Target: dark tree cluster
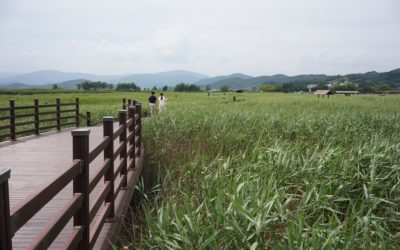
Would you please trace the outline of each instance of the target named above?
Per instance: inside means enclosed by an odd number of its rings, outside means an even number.
[[[140,87],[138,86],[134,83],[118,83],[116,87],[116,91],[134,91],[136,92],[141,91]]]
[[[189,84],[182,83],[175,85],[174,91],[179,92],[201,92],[201,90],[199,86],[193,84]]]
[[[98,81],[94,82],[87,81],[77,85],[78,89],[87,90],[87,91],[92,90],[96,91],[108,89],[113,89],[113,85],[105,82]]]

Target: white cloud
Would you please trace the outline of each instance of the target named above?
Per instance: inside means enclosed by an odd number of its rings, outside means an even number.
[[[308,73],[342,73],[373,70],[384,71],[399,67],[400,47],[400,2],[393,0],[376,1],[372,0],[310,0],[306,1],[288,0],[232,0],[196,1],[192,0],[106,1],[61,1],[40,0],[36,1],[22,0],[16,1],[6,0],[0,2],[0,67],[1,71],[30,71],[47,68],[69,71],[86,71],[92,73],[126,73],[153,72],[174,69],[192,70],[214,75],[241,72],[255,75],[281,73],[293,74]]]

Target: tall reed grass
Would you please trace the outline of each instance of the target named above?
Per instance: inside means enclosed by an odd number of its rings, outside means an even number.
[[[335,96],[328,99],[318,99],[314,96],[271,94],[246,94],[238,97],[238,102],[231,102],[232,95],[204,97],[197,95],[186,95],[173,103],[168,111],[146,121],[144,126],[147,166],[156,166],[159,177],[157,186],[143,195],[142,210],[132,219],[131,236],[124,243],[135,248],[180,249],[332,249],[378,248],[393,249],[400,247],[399,203],[400,199],[400,98],[396,96],[357,96],[347,97]]]

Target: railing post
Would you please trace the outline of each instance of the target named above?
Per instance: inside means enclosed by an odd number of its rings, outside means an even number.
[[[125,110],[126,110],[126,98],[123,98],[123,102],[122,109]]]
[[[110,203],[110,213],[108,217],[109,218],[113,218],[114,216],[114,162],[113,158],[114,152],[114,142],[112,138],[114,129],[113,128],[113,117],[111,116],[106,116],[108,117],[103,117],[103,133],[104,137],[108,136],[111,140],[110,144],[105,148],[104,153],[104,159],[109,159],[110,161],[110,165],[107,171],[104,176],[104,181],[110,181],[110,186],[111,188],[109,193],[105,199],[105,203]]]
[[[139,157],[141,153],[141,145],[142,141],[141,130],[142,130],[141,125],[142,127],[141,122],[142,117],[141,110],[141,104],[142,103],[138,102],[135,104],[136,110],[136,115],[137,113],[139,117],[138,122],[139,127],[137,137],[138,135],[138,154],[137,156]]]
[[[87,127],[90,127],[91,125],[91,114],[88,110],[86,113],[86,117]]]
[[[12,98],[10,101],[10,128],[11,140],[16,140],[16,133],[15,116],[15,102]]]
[[[119,111],[119,123],[120,127],[121,125],[125,126],[124,130],[120,136],[119,137],[119,141],[124,144],[124,148],[121,152],[120,155],[120,159],[124,161],[123,166],[121,170],[121,175],[125,175],[126,177],[122,185],[122,188],[126,188],[127,186],[127,141],[126,124],[126,120],[127,116],[126,110],[123,110]]]
[[[133,121],[129,127],[129,132],[134,134],[131,137],[131,138],[129,142],[129,145],[134,148],[129,156],[131,159],[133,163],[132,164],[132,169],[135,169],[136,165],[135,148],[135,123],[136,125],[135,116],[135,106],[129,106],[128,111],[128,118],[133,120]]]
[[[76,97],[76,103],[75,101],[76,105],[76,127],[79,127],[80,126],[80,122],[79,109],[79,99],[80,98]]]
[[[60,102],[60,98],[56,98],[56,111],[57,111],[56,115],[57,121],[56,120],[57,124],[57,130],[60,131],[61,129],[61,112],[60,114],[61,109]]]
[[[78,249],[89,249],[90,243],[90,220],[89,211],[90,207],[89,202],[89,139],[90,129],[84,128],[80,129],[76,129],[71,132],[73,139],[73,160],[78,159],[82,161],[81,166],[81,174],[76,177],[73,181],[73,193],[81,193],[82,197],[82,205],[81,207],[74,216],[74,226],[82,226],[82,237]]]
[[[132,101],[131,99],[130,99],[128,99],[128,109],[130,105],[131,107]]]
[[[8,180],[10,177],[10,169],[0,169],[0,250],[12,250],[12,236],[10,218],[10,212],[9,195]]]
[[[37,99],[34,99],[34,109],[35,117],[34,115],[35,123],[35,134],[38,135],[39,135],[40,131],[39,126],[39,99],[35,98]]]

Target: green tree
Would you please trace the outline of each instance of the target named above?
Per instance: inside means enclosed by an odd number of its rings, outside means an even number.
[[[93,82],[87,81],[80,84],[80,89],[87,90],[92,90],[96,91],[104,89],[112,89],[113,87],[113,85],[105,82],[99,82],[101,81]],[[78,87],[79,89],[79,86]]]
[[[229,87],[227,85],[223,85],[220,89],[221,92],[228,92],[229,91]]]
[[[389,90],[390,88],[391,87],[387,84],[384,84],[377,86],[377,90],[382,90],[380,91],[385,90]]]
[[[180,83],[175,86],[174,91],[179,92],[201,92],[201,90],[199,86],[192,84],[191,84]]]
[[[58,89],[58,85],[57,84],[53,84],[52,89]]]
[[[168,86],[166,84],[162,89],[163,91],[167,91],[168,90]]]
[[[211,88],[210,87],[208,84],[206,87],[206,91],[209,92]]]
[[[117,83],[116,90],[119,91],[139,91],[141,90],[140,87],[139,87],[134,83],[119,83],[118,85]]]
[[[259,90],[265,92],[278,92],[282,90],[282,87],[272,83],[265,83],[260,86]]]

